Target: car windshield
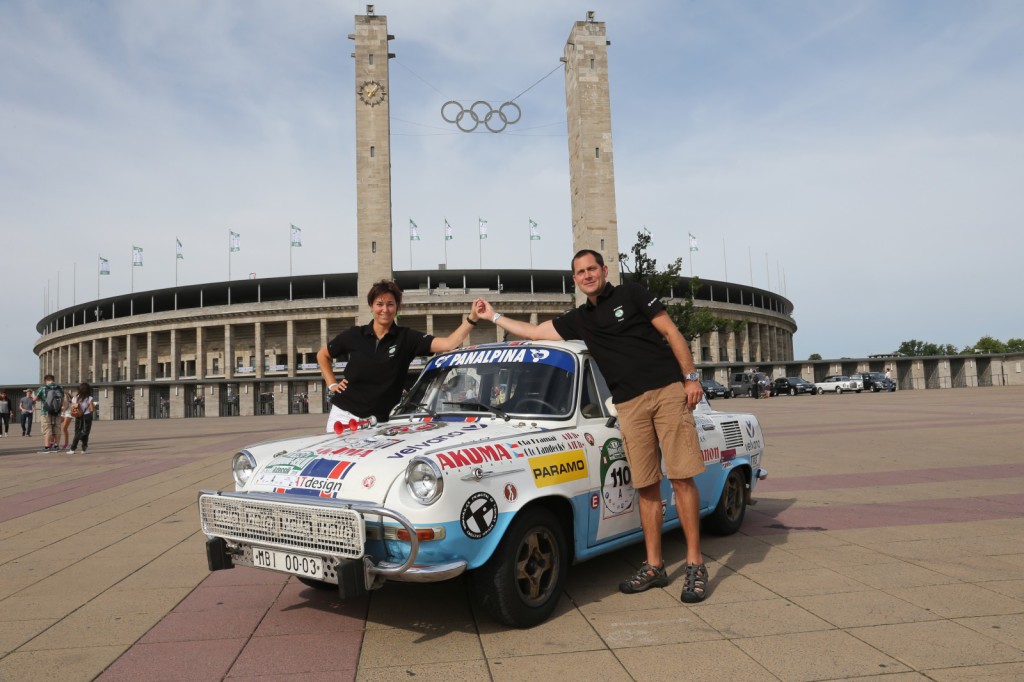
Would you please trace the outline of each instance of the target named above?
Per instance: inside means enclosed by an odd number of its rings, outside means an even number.
[[[493,414],[498,417],[513,416],[538,416],[548,418],[567,418],[573,413],[577,368],[575,356],[562,350],[521,346],[488,347],[484,346],[439,356],[431,360],[422,374],[395,412],[394,416],[422,414],[441,417],[454,414],[477,413]]]
[[[797,384],[808,383],[801,377],[788,377],[788,380],[792,383]]]

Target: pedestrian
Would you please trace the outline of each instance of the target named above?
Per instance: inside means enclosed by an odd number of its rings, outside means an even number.
[[[43,430],[44,452],[56,452],[60,449],[57,444],[60,418],[64,403],[64,392],[62,387],[56,383],[54,375],[48,374],[44,376],[44,384],[37,389],[34,394],[35,401],[41,403],[40,416],[40,422]]]
[[[0,391],[0,437],[8,437],[10,421],[13,411],[12,401],[9,398],[6,391]]]
[[[31,436],[31,430],[33,421],[34,403],[34,399],[32,396],[32,389],[25,389],[24,396],[19,400],[20,420],[21,427],[23,432],[22,436]]]
[[[333,434],[335,423],[346,423],[353,419],[365,419],[372,416],[379,422],[387,421],[392,408],[399,402],[412,360],[416,357],[455,349],[463,342],[477,322],[477,313],[472,309],[455,331],[443,338],[394,324],[401,306],[402,290],[394,281],[382,280],[373,285],[367,295],[373,318],[372,322],[344,330],[318,351],[317,360],[330,397],[331,407],[326,431]],[[333,360],[347,355],[348,360],[343,377],[339,382],[334,373]]]
[[[681,601],[691,603],[702,601],[707,595],[709,579],[700,548],[699,527],[699,494],[693,478],[705,470],[692,412],[702,396],[702,388],[686,341],[668,315],[661,301],[636,282],[614,286],[607,281],[608,269],[600,253],[587,249],[577,252],[572,261],[573,280],[587,298],[587,302],[555,319],[536,325],[503,317],[484,299],[476,301],[477,313],[510,334],[533,340],[581,339],[585,341],[612,392],[634,485],[639,494],[639,509],[647,559],[618,588],[626,594],[668,585],[662,552],[661,449],[667,474],[675,494],[678,513],[686,542],[686,560]]]
[[[69,442],[69,430],[72,424],[75,420],[71,413],[71,408],[72,404],[71,397],[66,395],[64,399],[64,408],[61,414],[61,429],[63,436],[63,440],[60,446],[59,450],[66,450]]]
[[[75,426],[74,439],[66,454],[75,454],[80,442],[82,447],[81,454],[87,454],[93,420],[95,404],[93,400],[91,387],[89,383],[83,381],[78,387],[76,394],[72,397],[70,411],[75,419]]]

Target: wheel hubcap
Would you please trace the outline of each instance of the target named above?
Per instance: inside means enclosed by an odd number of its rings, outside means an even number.
[[[538,528],[527,535],[520,546],[516,557],[516,583],[521,597],[526,604],[535,605],[545,602],[553,589],[559,566],[558,548],[554,538],[546,529]]]

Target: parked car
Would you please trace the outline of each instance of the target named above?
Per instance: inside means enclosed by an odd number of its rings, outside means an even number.
[[[778,395],[784,394],[793,395],[807,394],[812,395],[816,393],[817,389],[815,385],[798,376],[780,377],[775,380],[774,385],[775,393]]]
[[[433,582],[469,572],[477,605],[503,623],[524,628],[544,621],[557,606],[570,565],[642,541],[638,504],[608,388],[584,344],[577,342],[512,342],[466,348],[433,357],[387,424],[353,421],[337,435],[319,434],[272,441],[245,448],[230,460],[236,491],[201,490],[198,503],[210,570],[250,566],[296,575],[305,585],[338,592],[342,598],[358,597],[391,581]],[[717,412],[703,398],[693,413],[707,469],[696,478],[704,527],[710,532],[729,535],[740,529],[755,483],[768,475],[763,466],[765,443],[758,419],[750,414]],[[449,400],[441,397],[453,376],[474,380],[479,392],[474,400]],[[666,506],[666,523],[678,525],[675,506]],[[667,479],[661,485],[663,499],[674,499]]]
[[[732,389],[726,387],[713,379],[706,379],[701,381],[701,384],[705,395],[709,400],[715,398],[724,398],[726,399],[734,397]]]
[[[860,393],[862,389],[860,383],[844,375],[833,375],[827,377],[823,380],[814,384],[818,390],[818,394],[826,392],[833,392],[839,394],[846,392],[855,392]]]
[[[862,386],[864,390],[869,390],[873,392],[886,391],[896,391],[895,382],[887,377],[881,372],[865,372],[858,375],[853,375],[853,378],[859,378],[862,382]]]
[[[759,372],[739,372],[731,374],[729,387],[732,391],[734,396],[748,396],[754,398],[774,396],[774,388],[771,380],[766,374]]]

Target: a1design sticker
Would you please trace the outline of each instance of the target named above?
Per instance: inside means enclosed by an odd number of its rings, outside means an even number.
[[[466,536],[472,539],[479,539],[487,535],[495,526],[498,514],[497,505],[494,499],[485,492],[478,492],[469,497],[463,506],[460,516],[460,524]]]
[[[602,448],[601,467],[602,497],[604,505],[603,518],[609,518],[626,513],[632,510],[635,497],[635,492],[631,480],[631,471],[628,465],[621,439],[613,438],[606,441]]]

